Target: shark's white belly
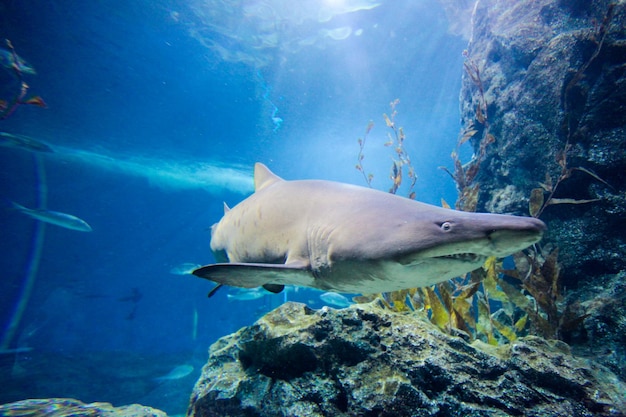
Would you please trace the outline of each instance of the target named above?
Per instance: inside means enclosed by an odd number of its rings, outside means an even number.
[[[366,294],[396,291],[402,289],[429,286],[464,274],[480,267],[484,262],[484,258],[481,257],[472,262],[464,262],[456,260],[426,260],[409,265],[403,265],[395,261],[361,262],[344,262],[336,263],[323,275],[316,275],[313,282],[307,285],[325,290],[350,293],[361,293]]]

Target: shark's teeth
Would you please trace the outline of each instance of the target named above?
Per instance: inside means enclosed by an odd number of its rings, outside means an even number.
[[[477,262],[482,261],[486,258],[482,255],[481,255],[473,253],[458,253],[460,254],[455,254],[439,256],[438,258],[452,259],[464,262],[470,262],[474,263]]]

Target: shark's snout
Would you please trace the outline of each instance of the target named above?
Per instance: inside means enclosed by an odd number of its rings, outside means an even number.
[[[489,245],[493,255],[501,257],[507,256],[526,248],[538,242],[542,237],[544,232],[547,228],[544,222],[535,218],[518,217],[508,227],[504,227],[497,229],[492,229],[488,234]]]
[[[507,216],[512,220],[508,226],[507,229],[532,232],[543,233],[547,228],[546,224],[542,221],[536,218],[531,217],[527,217]]]
[[[466,225],[468,229],[474,229],[475,232],[481,230],[487,234],[507,230],[513,232],[530,232],[541,233],[547,229],[545,223],[537,218],[498,214],[484,213],[474,213],[468,214],[462,213],[465,217],[462,222]]]

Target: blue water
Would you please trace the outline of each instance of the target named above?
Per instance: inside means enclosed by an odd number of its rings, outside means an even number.
[[[182,263],[211,264],[208,228],[221,217],[223,200],[232,206],[252,192],[252,165],[259,160],[285,179],[320,178],[365,185],[361,175],[355,168],[358,144],[370,119],[376,123],[366,142],[364,167],[375,174],[373,187],[388,189],[392,152],[383,146],[388,131],[382,117],[394,99],[399,99],[397,121],[407,135],[405,146],[417,173],[416,199],[439,205],[442,197],[452,204],[457,196],[451,179],[438,166],[449,165],[460,127],[458,98],[466,41],[449,32],[446,14],[436,0],[365,0],[241,1],[102,1],[92,2],[32,0],[0,2],[0,39],[10,39],[17,53],[36,69],[38,75],[24,75],[30,94],[42,96],[49,108],[23,105],[0,124],[0,131],[29,136],[49,143],[57,153],[42,155],[45,184],[37,177],[34,155],[21,149],[0,147],[0,198],[36,208],[41,191],[46,191],[48,208],[78,216],[92,225],[92,233],[82,233],[47,224],[32,293],[9,348],[33,348],[4,362],[3,377],[8,378],[15,360],[27,361],[50,352],[84,358],[94,351],[145,356],[172,355],[175,359],[159,368],[167,370],[194,359],[197,374],[211,342],[250,323],[285,300],[283,294],[250,301],[228,301],[226,289],[207,299],[211,283],[193,277],[170,274],[170,269]],[[34,219],[4,207],[0,208],[0,323],[5,331],[13,320],[36,239]],[[321,308],[319,293],[302,290],[287,297]],[[10,70],[1,68],[2,99],[8,100],[15,80]],[[79,395],[51,385],[47,396]],[[21,398],[2,398],[6,401],[33,397],[25,385]],[[146,387],[145,398],[159,387]],[[135,402],[142,398],[123,398],[116,401]]]

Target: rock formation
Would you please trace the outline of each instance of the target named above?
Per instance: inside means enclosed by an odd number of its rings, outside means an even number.
[[[624,364],[626,357],[621,329],[625,328],[624,297],[611,298],[611,294],[623,294],[623,276],[626,266],[626,2],[605,0],[576,1],[554,0],[477,0],[471,14],[471,33],[466,55],[466,67],[461,94],[463,137],[468,138],[475,151],[474,167],[478,169],[469,186],[476,187],[475,210],[529,215],[529,201],[533,192],[545,201],[538,214],[549,226],[542,244],[558,246],[561,271],[560,284],[566,289],[568,308],[587,318],[579,329],[561,329],[562,336],[579,352],[595,357],[625,379]],[[602,289],[602,298],[593,301],[593,292],[600,282],[612,287]]]
[[[0,416],[18,416],[25,417],[30,416],[37,417],[42,416],[53,417],[79,416],[84,417],[168,417],[164,412],[148,407],[136,404],[118,407],[114,407],[108,403],[101,402],[86,404],[78,400],[65,398],[50,398],[48,399],[31,399],[0,405]]]
[[[211,347],[209,359],[191,397],[189,416],[390,416],[502,416],[506,415],[561,416],[619,415],[626,412],[625,385],[607,369],[572,356],[567,345],[561,342],[550,342],[534,337],[523,338],[509,345],[495,347],[476,342],[469,344],[461,338],[446,335],[429,323],[413,315],[401,314],[382,309],[374,303],[357,305],[341,310],[326,308],[316,311],[302,304],[289,302],[269,313],[254,324],[219,340]]]
[[[475,181],[479,187],[477,211],[508,212],[528,215],[531,191],[544,185],[544,199],[550,199],[550,185],[555,191],[552,202],[567,199],[590,202],[582,204],[555,204],[546,206],[540,217],[548,223],[549,230],[545,240],[558,246],[563,269],[563,284],[570,288],[604,274],[613,274],[626,269],[626,116],[626,3],[606,0],[578,1],[550,0],[527,0],[512,2],[505,0],[478,0],[472,13],[471,36],[466,54],[466,72],[461,93],[462,119],[466,135],[473,133],[470,140],[480,162]],[[568,177],[560,179],[566,171]]]

